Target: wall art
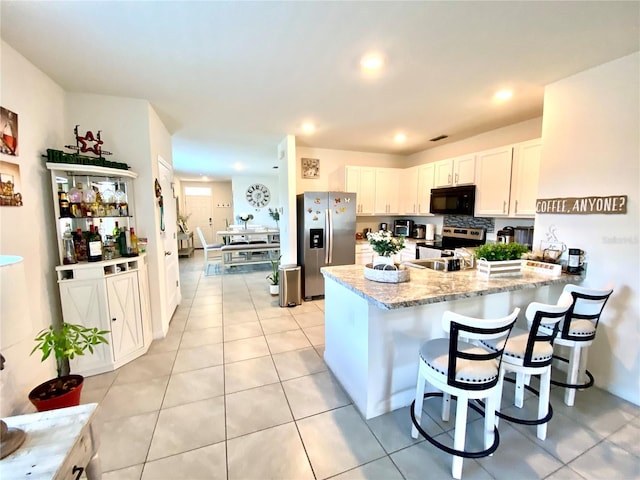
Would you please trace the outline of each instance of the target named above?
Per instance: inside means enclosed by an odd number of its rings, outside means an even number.
[[[0,152],[9,155],[18,156],[18,115],[15,113],[3,107],[0,107],[0,131],[2,135],[0,139]]]
[[[21,185],[19,165],[15,163],[0,161],[0,206],[23,206],[21,190]]]
[[[319,159],[309,158],[301,158],[301,164],[302,178],[310,178],[312,179],[320,177],[319,168]]]

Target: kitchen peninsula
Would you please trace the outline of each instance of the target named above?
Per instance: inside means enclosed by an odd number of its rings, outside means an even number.
[[[513,276],[485,277],[472,270],[453,272],[441,272],[428,269],[411,269],[409,283],[378,283],[365,279],[361,264],[322,268],[325,281],[325,361],[350,396],[364,417],[368,419],[410,404],[414,397],[418,366],[418,351],[423,341],[446,336],[441,325],[442,314],[447,310],[471,316],[497,318],[507,314],[517,307],[524,311],[531,301],[555,303],[565,283],[580,283],[583,277],[568,275],[553,277],[527,272]]]

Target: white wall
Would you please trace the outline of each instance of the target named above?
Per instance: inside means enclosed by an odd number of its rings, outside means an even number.
[[[537,215],[534,243],[538,245],[551,225],[557,227],[558,237],[569,246],[587,251],[588,269],[584,285],[597,288],[611,281],[615,284],[614,294],[605,308],[594,344],[590,347],[588,368],[595,376],[595,384],[640,406],[640,301],[640,257],[639,244],[640,222],[640,117],[640,53],[635,53],[549,85],[545,90],[542,158],[538,198],[628,195],[628,213],[624,215]]]
[[[278,180],[278,176],[252,176],[250,177],[236,176],[232,178],[233,204],[233,210],[232,223],[241,223],[236,217],[241,214],[252,214],[255,218],[248,223],[260,225],[275,227],[275,222],[269,215],[269,208],[275,209],[282,206],[280,203],[280,196]],[[271,196],[270,202],[266,207],[258,208],[250,205],[246,197],[246,191],[249,186],[257,183],[262,184],[269,189]]]
[[[0,96],[2,106],[18,114],[19,132],[17,157],[0,154],[0,160],[19,164],[24,207],[0,207],[0,254],[15,254],[24,258],[28,303],[24,305],[24,320],[32,323],[32,332],[27,339],[1,353],[7,358],[5,368],[0,374],[0,417],[34,411],[27,398],[28,393],[33,387],[55,375],[55,363],[52,359],[43,364],[37,354],[28,355],[35,344],[33,340],[35,333],[53,322],[61,321],[59,298],[54,268],[58,263],[58,242],[53,212],[50,174],[41,155],[46,153],[47,148],[61,149],[64,144],[64,91],[6,43],[1,42],[1,83]],[[3,284],[0,288],[12,288]]]

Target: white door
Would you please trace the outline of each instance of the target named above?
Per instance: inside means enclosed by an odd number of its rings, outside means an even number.
[[[167,322],[171,318],[178,304],[181,300],[181,296],[179,282],[179,269],[177,235],[177,219],[176,204],[173,192],[173,173],[172,166],[158,155],[159,181],[162,189],[164,221],[163,222],[164,230],[161,234],[163,240],[164,262],[166,285],[166,302]]]
[[[187,214],[190,214],[189,223],[190,229],[195,230],[196,227],[200,227],[205,239],[208,244],[216,243],[214,227],[211,190],[209,188],[209,195],[199,194],[201,195],[185,195],[185,206]],[[202,248],[200,240],[194,232],[194,244],[196,248]],[[222,231],[224,228],[220,228]]]

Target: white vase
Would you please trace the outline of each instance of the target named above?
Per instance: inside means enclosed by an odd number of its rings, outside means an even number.
[[[379,265],[384,267],[385,266],[389,266],[393,267],[394,266],[394,262],[391,256],[385,256],[379,255],[373,258],[373,266],[375,267]]]
[[[270,291],[270,294],[273,296],[278,296],[279,294],[279,286],[278,284],[274,285],[272,283],[269,287]]]

